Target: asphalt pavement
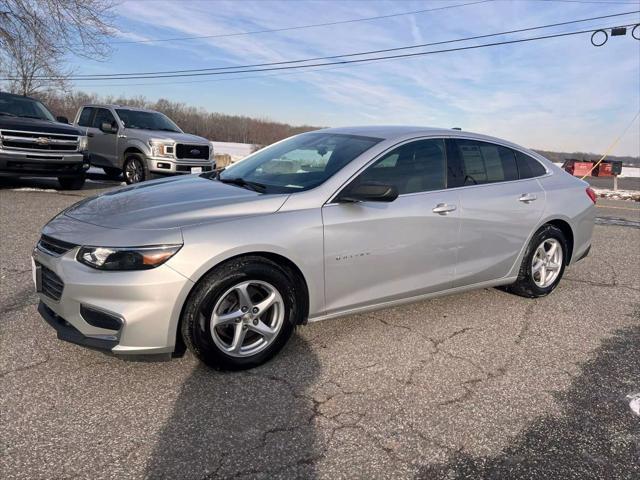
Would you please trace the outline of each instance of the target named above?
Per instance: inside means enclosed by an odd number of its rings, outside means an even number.
[[[555,293],[545,298],[530,301],[495,289],[484,289],[385,310],[316,323],[298,329],[288,346],[272,362],[251,371],[224,374],[207,369],[190,356],[162,363],[127,361],[56,340],[54,331],[37,315],[29,259],[42,225],[59,211],[86,196],[117,184],[95,176],[82,192],[58,192],[53,181],[1,183],[0,202],[0,479],[47,479],[364,478],[640,479],[640,417],[632,413],[629,396],[640,393],[640,246],[640,203],[600,200],[591,255],[569,269]],[[609,224],[607,218],[626,219],[627,223]]]

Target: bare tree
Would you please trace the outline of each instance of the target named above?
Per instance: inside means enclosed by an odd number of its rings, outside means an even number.
[[[0,69],[11,90],[24,94],[32,94],[38,90],[64,87],[71,71],[64,67],[64,61],[70,54],[85,58],[102,59],[109,55],[110,48],[105,39],[114,34],[111,11],[115,5],[114,0],[0,0]],[[55,77],[48,80],[41,77]]]

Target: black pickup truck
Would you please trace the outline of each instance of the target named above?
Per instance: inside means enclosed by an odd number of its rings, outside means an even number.
[[[89,165],[89,156],[87,150],[87,139],[81,131],[69,124],[65,117],[54,117],[42,103],[32,98],[0,92],[0,176],[8,177],[56,177],[63,189],[77,190],[82,188]]]

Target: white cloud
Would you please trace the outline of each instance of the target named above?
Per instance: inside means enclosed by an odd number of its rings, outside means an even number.
[[[318,117],[331,119],[333,124],[373,123],[403,123],[460,126],[506,137],[533,147],[601,151],[640,107],[640,48],[629,38],[614,38],[602,49],[591,48],[587,37],[570,37],[515,45],[467,51],[270,77],[268,85],[279,90],[305,88],[312,101],[323,105]],[[157,52],[169,48],[184,53],[184,62],[174,66],[178,68],[217,66],[275,62],[324,55],[378,49],[500,31],[576,18],[594,16],[594,5],[532,5],[527,2],[496,2],[396,18],[266,34],[225,37],[147,46]],[[425,3],[371,2],[198,2],[192,3],[126,2],[119,12],[127,23],[150,37],[214,35],[378,15],[424,8]],[[618,152],[638,155],[638,137],[631,132],[621,143]],[[619,11],[619,7],[599,6],[597,12],[609,13]],[[307,118],[306,123],[319,123],[313,118]],[[249,90],[253,80],[245,80]]]

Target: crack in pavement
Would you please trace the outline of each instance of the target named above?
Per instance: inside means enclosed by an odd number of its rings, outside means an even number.
[[[0,379],[13,373],[17,373],[32,369],[44,364],[48,362],[50,358],[46,353],[43,360],[26,365],[10,370],[4,372],[0,372]]]

